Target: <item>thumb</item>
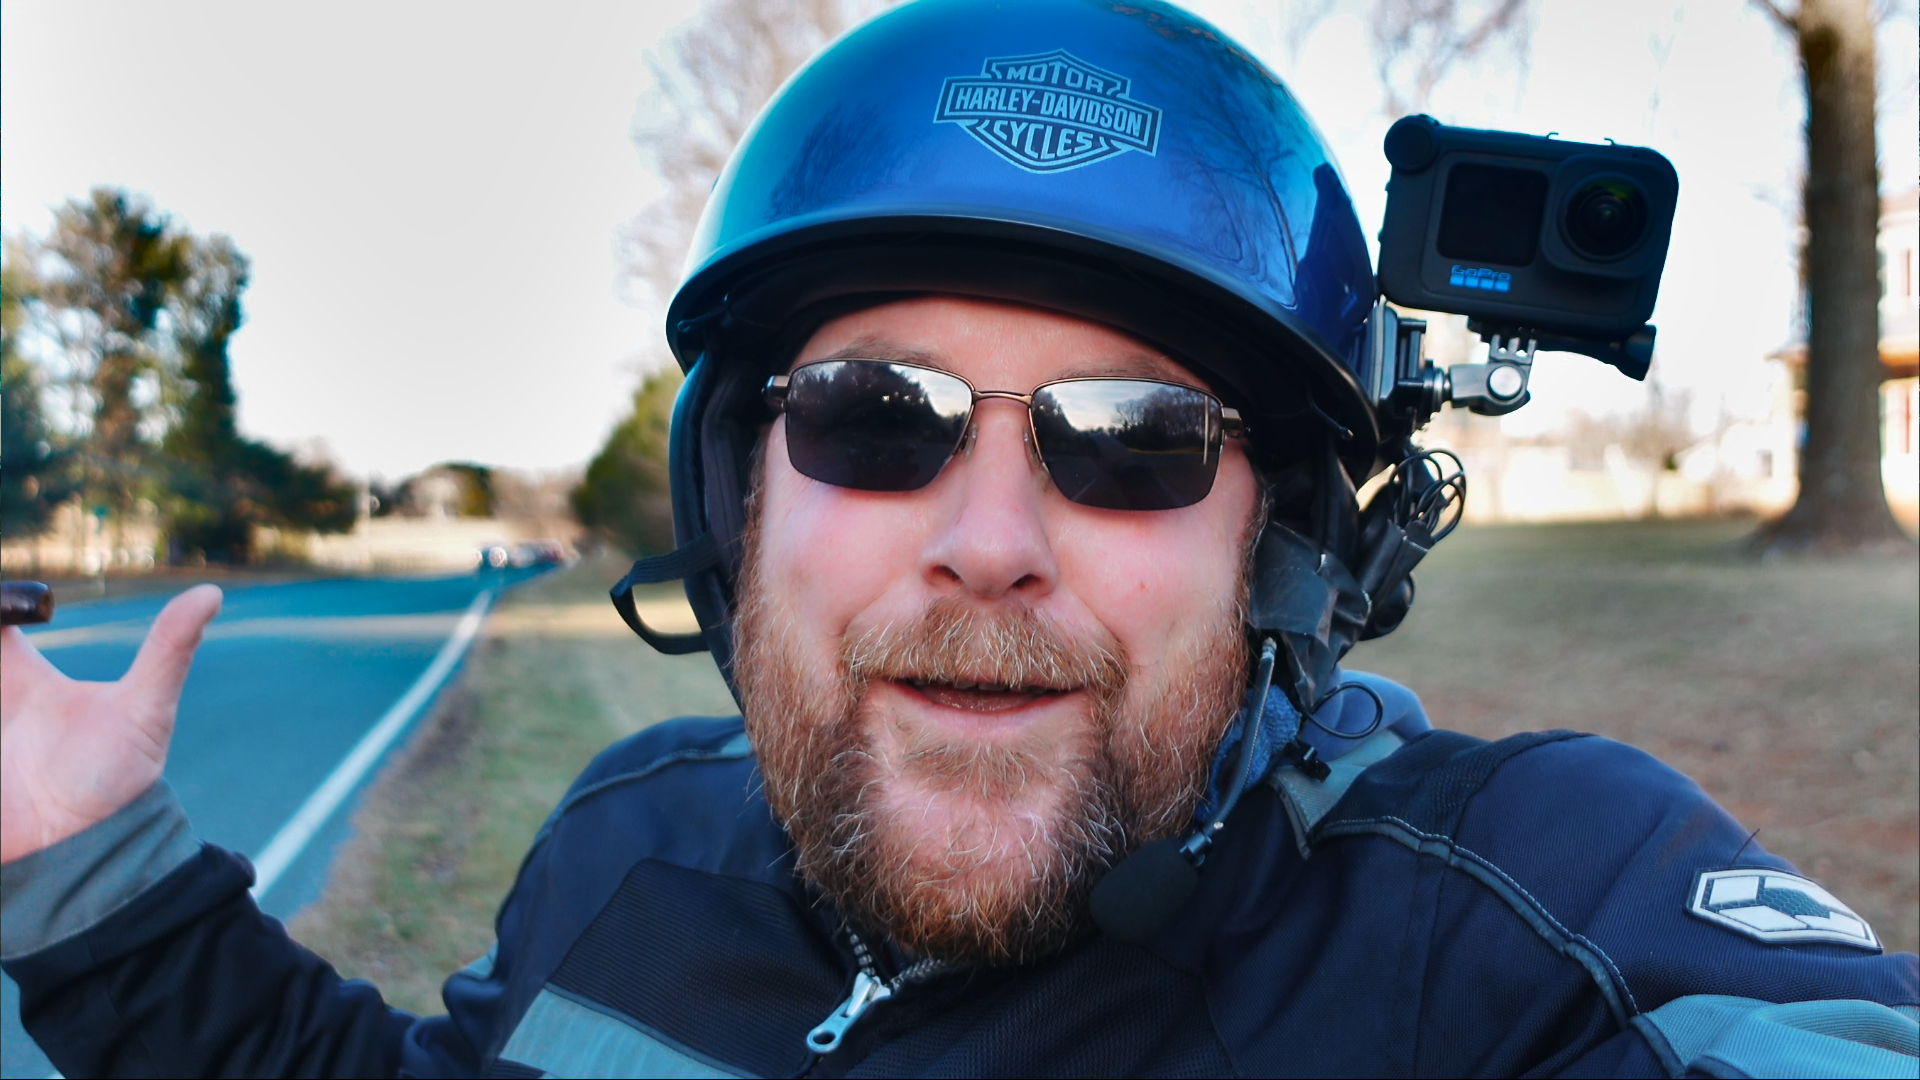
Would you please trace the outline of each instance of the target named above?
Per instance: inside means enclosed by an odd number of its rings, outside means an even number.
[[[10,723],[19,706],[50,678],[56,680],[64,678],[38,650],[16,625],[0,629],[0,721]]]
[[[124,681],[136,685],[169,701],[177,699],[206,626],[219,612],[224,595],[216,585],[202,584],[177,595],[164,608],[151,628]]]

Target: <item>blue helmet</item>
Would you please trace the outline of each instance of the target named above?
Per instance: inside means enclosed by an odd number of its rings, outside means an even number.
[[[759,388],[827,318],[888,296],[937,291],[1039,305],[1115,326],[1157,346],[1205,379],[1248,420],[1257,461],[1319,461],[1316,484],[1332,474],[1351,508],[1351,481],[1369,475],[1383,451],[1381,426],[1358,380],[1376,288],[1363,233],[1329,149],[1286,86],[1251,54],[1202,19],[1152,0],[919,0],[856,27],[795,74],[760,115],[716,183],[667,318],[668,341],[686,373],[670,436],[673,507],[681,551],[622,583],[682,577],[704,633],[675,639],[630,623],[658,648],[709,651],[730,672],[729,627],[751,453],[767,414]]]

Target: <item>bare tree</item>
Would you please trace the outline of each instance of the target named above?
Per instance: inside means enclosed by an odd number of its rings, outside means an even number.
[[[1376,0],[1369,23],[1374,43],[1373,57],[1388,116],[1397,117],[1426,107],[1435,89],[1456,68],[1502,46],[1510,50],[1516,64],[1524,64],[1531,33],[1532,0]]]
[[[650,62],[655,83],[652,121],[636,125],[632,137],[644,159],[666,185],[666,193],[631,222],[622,239],[630,277],[648,293],[635,299],[664,305],[676,288],[693,232],[717,176],[763,106],[797,68],[858,19],[887,5],[879,0],[714,0]]]
[[[664,184],[665,194],[632,220],[620,238],[633,303],[662,310],[677,287],[694,230],[718,175],[764,105],[794,71],[860,17],[887,5],[881,0],[713,0],[650,61],[655,84],[645,120],[631,133],[640,153]],[[570,494],[571,506],[580,522],[635,555],[669,551],[674,539],[667,489],[668,425],[680,374],[670,365],[645,377],[631,411],[612,431]],[[664,343],[655,337],[646,350],[657,355]]]
[[[1785,516],[1762,527],[1754,539],[1764,550],[1843,549],[1912,544],[1890,514],[1881,475],[1879,395],[1884,372],[1879,355],[1877,237],[1879,210],[1876,128],[1876,57],[1873,16],[1867,0],[1804,0],[1791,12],[1771,0],[1754,0],[1797,44],[1807,99],[1806,154],[1803,206],[1806,240],[1802,266],[1807,302],[1805,441],[1800,454],[1798,499]]]
[[[1690,418],[1692,394],[1669,387],[1655,375],[1646,383],[1647,395],[1639,407],[1627,413],[1594,415],[1576,409],[1555,441],[1563,441],[1578,453],[1599,453],[1609,445],[1617,445],[1626,457],[1652,463],[1668,472],[1677,469],[1679,455],[1703,441],[1694,431]]]

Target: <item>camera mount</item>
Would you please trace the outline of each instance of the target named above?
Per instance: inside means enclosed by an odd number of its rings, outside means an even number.
[[[1538,333],[1519,329],[1489,329],[1473,326],[1490,344],[1485,363],[1457,364],[1443,370],[1422,354],[1427,321],[1402,316],[1383,299],[1377,300],[1370,321],[1370,372],[1374,378],[1367,390],[1384,413],[1410,434],[1426,424],[1443,405],[1466,408],[1483,415],[1505,415],[1530,401],[1528,388],[1534,358],[1541,345]]]
[[[1369,367],[1360,378],[1393,435],[1410,436],[1446,403],[1484,415],[1505,415],[1525,405],[1537,352],[1573,352],[1599,359],[1638,381],[1648,374],[1656,331],[1649,323],[1668,249],[1679,181],[1668,159],[1645,147],[1586,144],[1514,133],[1450,127],[1422,114],[1403,118],[1390,128],[1383,148],[1393,168],[1380,242],[1380,292],[1371,323]],[[1420,355],[1426,323],[1398,316],[1386,300],[1412,308],[1461,314],[1490,347],[1486,362],[1439,369]]]
[[[1528,384],[1538,343],[1537,335],[1526,336],[1522,345],[1522,331],[1510,331],[1506,333],[1494,332],[1486,337],[1489,349],[1487,363],[1453,365],[1446,373],[1448,403],[1484,415],[1502,415],[1515,411],[1530,400]]]

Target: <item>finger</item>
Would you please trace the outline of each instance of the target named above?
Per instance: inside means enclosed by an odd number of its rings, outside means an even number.
[[[0,722],[10,722],[18,705],[50,679],[64,678],[18,627],[9,626],[0,630]]]
[[[149,632],[125,679],[170,701],[178,696],[206,626],[219,612],[223,597],[218,586],[204,584],[185,591],[172,599],[161,612]]]

